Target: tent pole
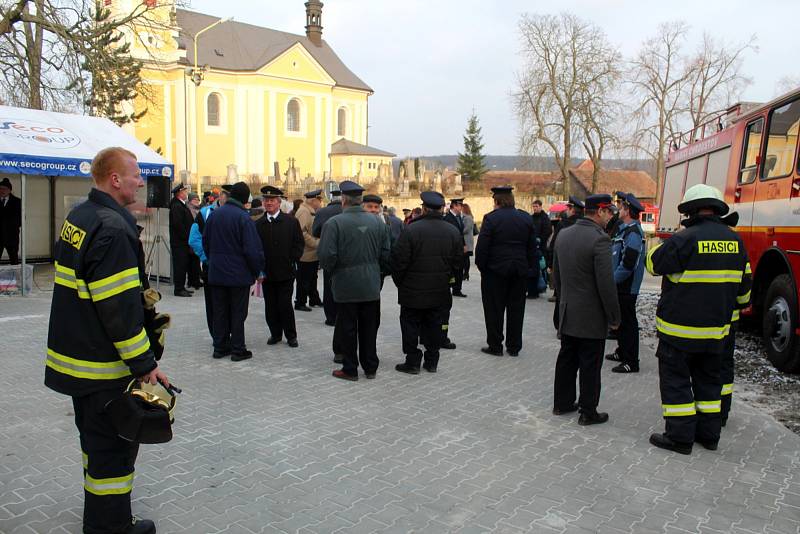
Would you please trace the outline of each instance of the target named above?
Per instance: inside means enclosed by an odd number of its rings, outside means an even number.
[[[26,206],[27,202],[26,181],[26,174],[21,174],[21,225],[21,271],[20,276],[22,285],[21,286],[22,297],[26,295],[25,281],[26,267],[26,225]]]

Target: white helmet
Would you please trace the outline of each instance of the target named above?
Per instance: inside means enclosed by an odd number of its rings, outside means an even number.
[[[719,216],[723,216],[728,213],[729,209],[728,205],[724,202],[722,194],[717,188],[704,184],[698,184],[689,188],[685,193],[682,201],[678,206],[678,211],[685,214],[696,211],[702,208],[710,208],[715,210]]]

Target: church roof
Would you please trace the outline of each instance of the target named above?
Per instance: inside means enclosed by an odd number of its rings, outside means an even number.
[[[207,65],[212,68],[235,71],[257,71],[297,43],[303,46],[335,81],[337,86],[372,92],[371,88],[350,70],[345,65],[323,39],[321,46],[314,45],[306,36],[288,33],[240,22],[233,21],[218,25],[204,33],[198,41],[198,64]],[[183,9],[176,9],[177,23],[180,29],[179,36],[179,47],[187,50],[186,59],[181,60],[188,64],[193,61],[194,51],[193,38],[196,33],[220,18]]]
[[[330,152],[331,155],[353,155],[374,156],[393,157],[397,155],[395,154],[372,147],[358,143],[342,138],[332,144]]]

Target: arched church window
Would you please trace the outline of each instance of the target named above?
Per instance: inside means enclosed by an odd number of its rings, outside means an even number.
[[[346,136],[346,129],[347,113],[346,109],[342,107],[338,109],[337,118],[337,136]]]
[[[207,126],[220,126],[220,104],[221,99],[219,93],[212,93],[208,95],[207,104]]]
[[[300,104],[298,100],[293,98],[288,102],[287,109],[287,123],[286,127],[288,131],[295,132],[300,132]]]

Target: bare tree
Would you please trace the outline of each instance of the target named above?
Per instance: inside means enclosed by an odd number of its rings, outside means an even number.
[[[775,95],[776,97],[791,91],[798,89],[800,86],[800,75],[787,75],[780,78],[776,84],[775,89]]]
[[[140,95],[149,96],[140,76],[141,62],[130,55],[130,42],[125,42],[123,34],[137,36],[136,26],[144,24],[152,28],[154,22],[147,16],[156,4],[149,2],[133,2],[133,11],[114,18],[99,0],[0,0],[0,98],[14,105],[38,109],[79,110],[109,118],[120,124],[136,119],[141,115],[123,110],[123,105]]]
[[[679,122],[682,114],[687,112],[688,108],[685,96],[685,90],[692,74],[681,54],[688,32],[688,25],[681,21],[661,24],[655,36],[645,41],[637,54],[631,62],[629,77],[633,96],[640,104],[633,112],[635,127],[631,147],[642,151],[656,162],[657,191],[660,191],[660,186],[665,170],[665,154],[668,144],[679,130]]]
[[[700,134],[694,131],[713,115],[728,108],[731,103],[738,100],[742,92],[753,81],[742,73],[743,54],[749,50],[757,50],[755,45],[756,37],[752,36],[748,41],[734,45],[728,45],[705,33],[698,50],[689,60],[687,67],[689,72],[688,95],[688,109],[693,135]]]
[[[570,179],[569,170],[574,149],[583,145],[599,172],[601,158],[608,139],[607,107],[605,101],[613,85],[612,80],[619,75],[619,54],[610,44],[600,28],[571,14],[563,13],[558,16],[546,15],[523,15],[519,24],[524,65],[518,76],[518,83],[514,96],[516,111],[520,127],[520,153],[530,156],[543,151],[552,155],[561,174],[564,196],[570,195]]]

